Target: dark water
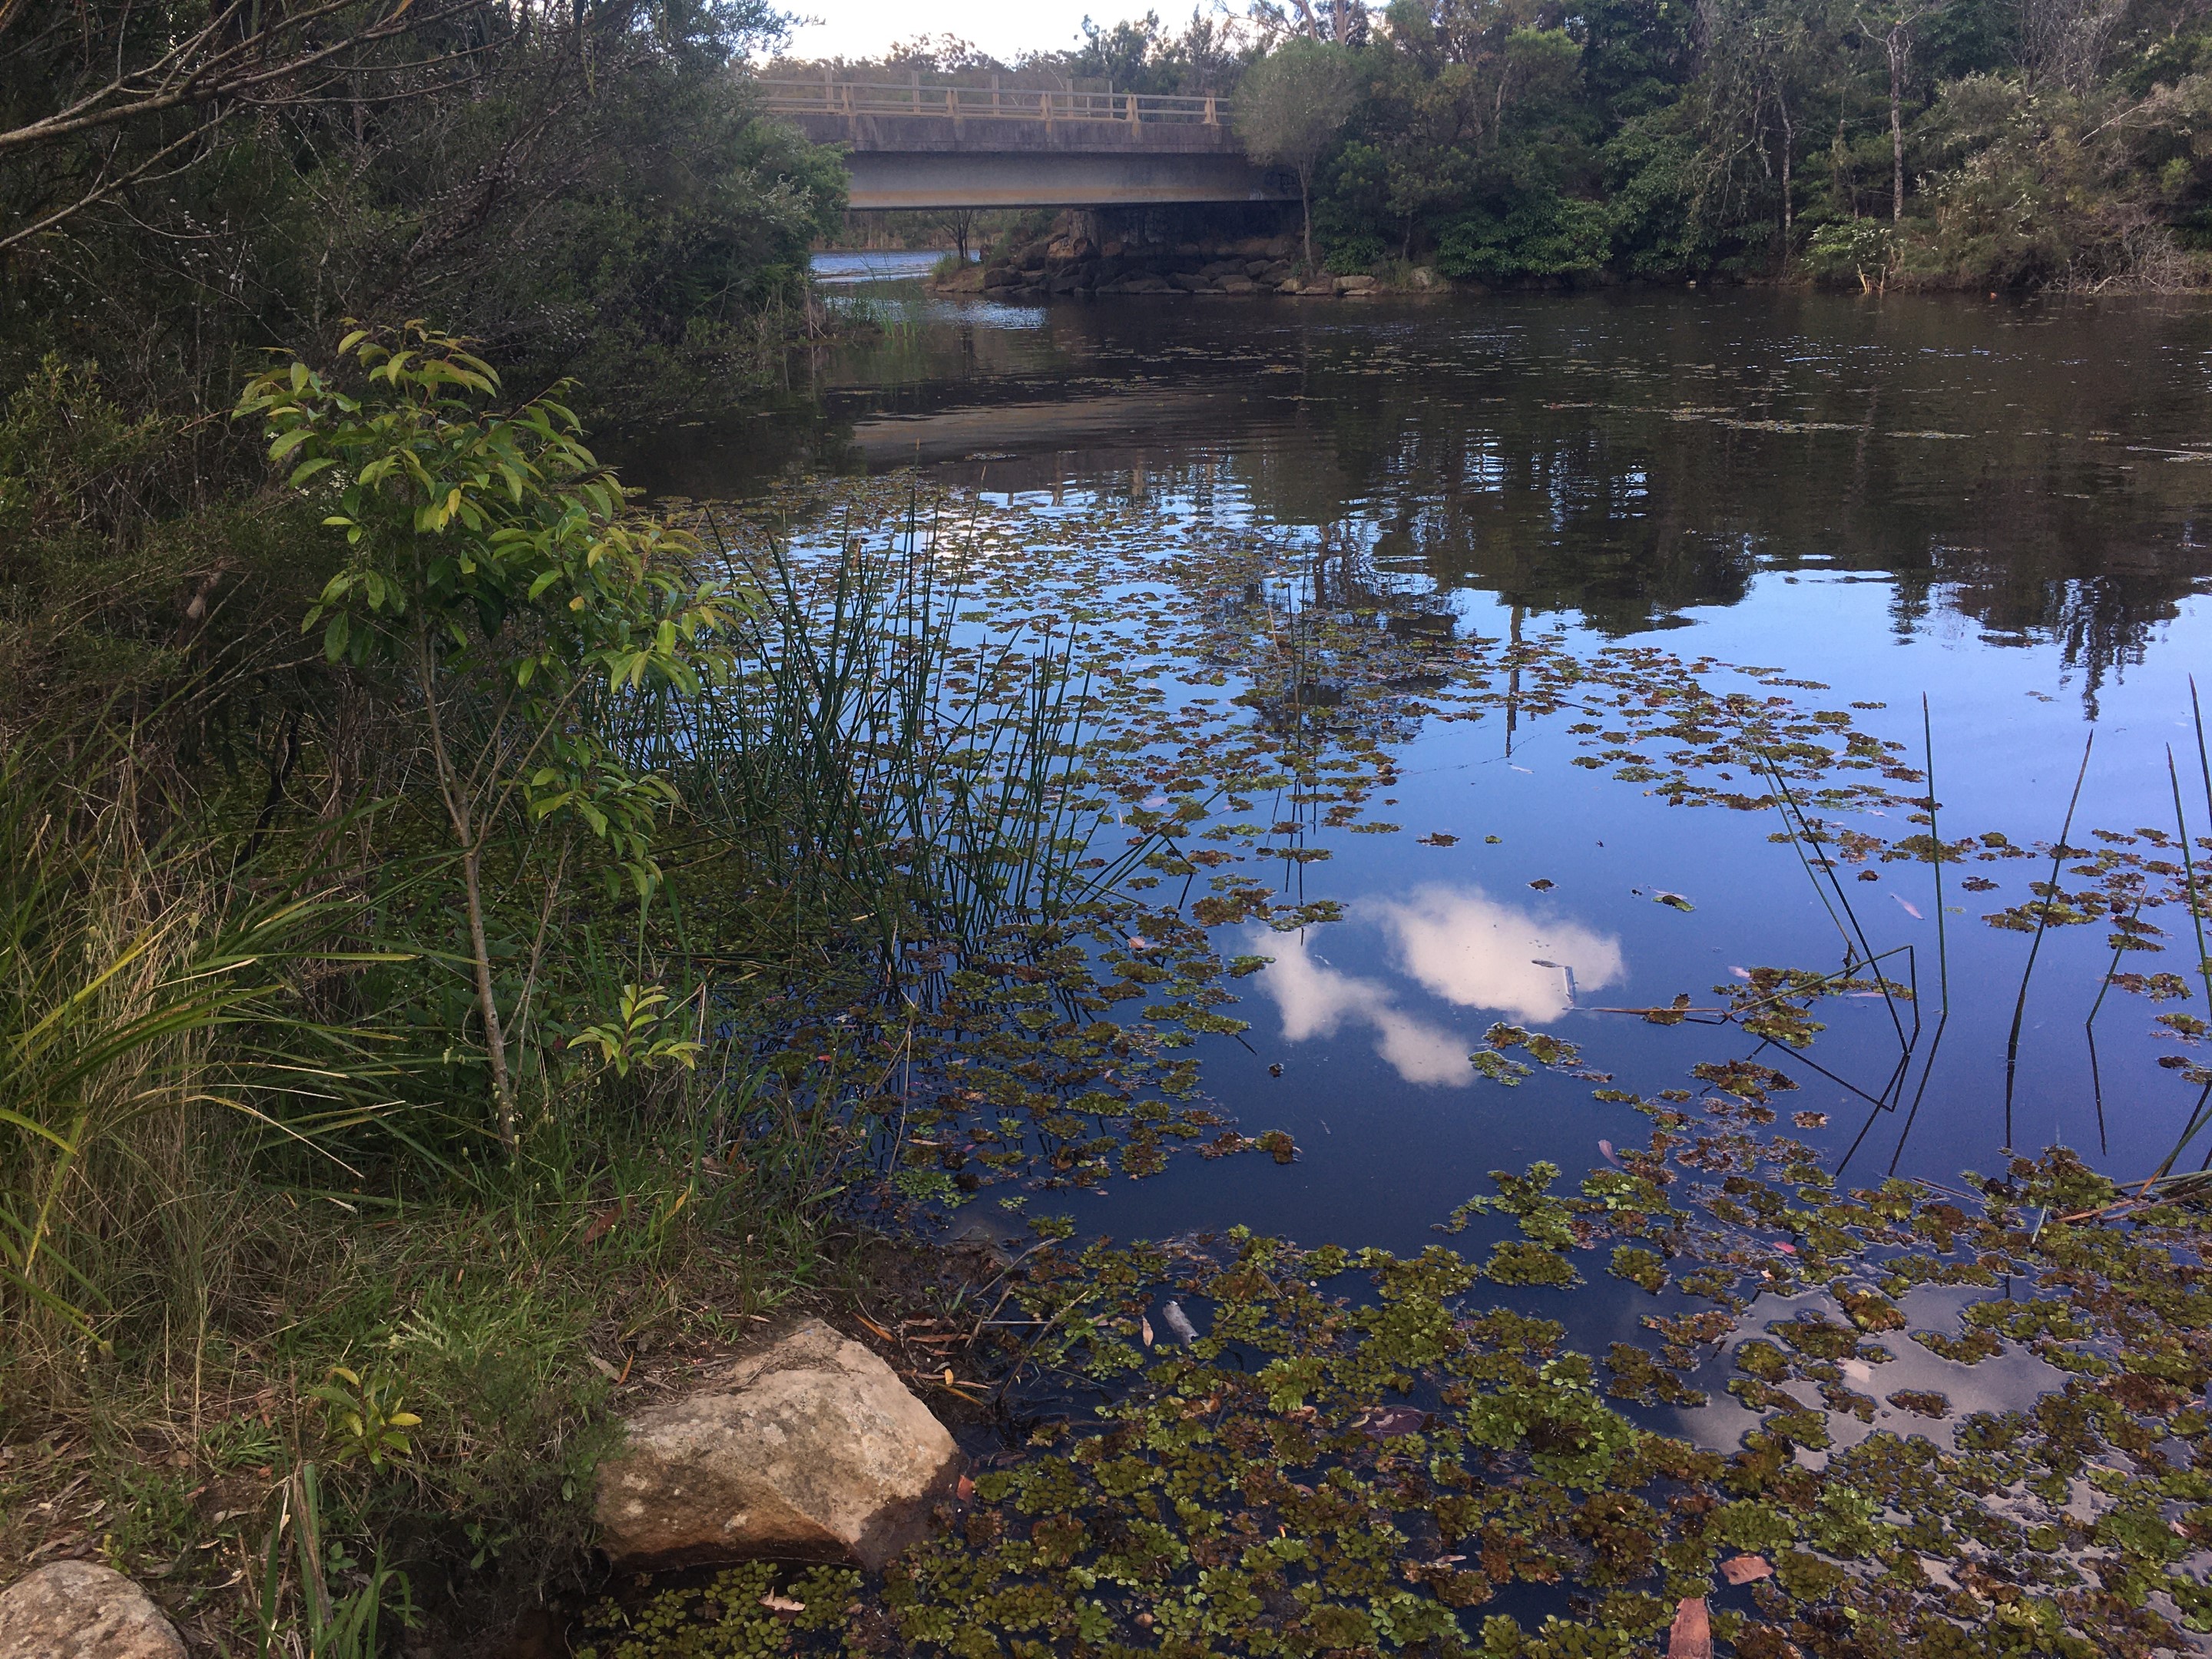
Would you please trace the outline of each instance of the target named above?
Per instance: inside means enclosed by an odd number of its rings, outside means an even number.
[[[2212,307],[2166,301],[2054,304],[1671,290],[1399,302],[1127,300],[1025,308],[934,300],[891,282],[865,289],[885,331],[796,363],[782,404],[654,434],[626,459],[638,482],[693,497],[738,495],[793,474],[910,468],[1000,502],[1149,502],[1329,552],[1302,603],[1414,599],[1488,638],[1558,627],[1590,647],[1625,637],[1822,683],[1808,708],[1873,702],[1861,726],[1919,756],[1928,697],[1945,836],[2000,830],[2023,845],[2056,839],[2091,727],[2098,733],[2069,841],[2176,823],[2165,754],[2173,748],[2192,835],[2207,833],[2188,676],[2212,669]],[[1465,1058],[1494,1019],[1556,1032],[1637,1093],[1691,1086],[1691,1065],[1753,1054],[1799,1083],[1777,1106],[1828,1115],[1807,1138],[1851,1176],[1996,1168],[2000,1147],[2072,1144],[2118,1175],[2148,1174],[2167,1154],[2200,1090],[2163,1059],[2209,1057],[2154,1017],[2207,1012],[2187,915],[2166,907],[2161,951],[2130,953],[2124,969],[2182,975],[2185,1001],[2112,993],[2098,1024],[2096,1079],[2083,1024],[2112,956],[2104,924],[2050,930],[2024,1005],[2008,1128],[2003,1056],[2031,939],[1981,919],[2027,899],[2048,859],[1988,866],[1997,891],[1948,894],[1949,1018],[1936,1045],[1936,901],[1924,861],[1842,871],[1874,949],[1915,945],[1924,1025],[1905,1046],[1880,997],[1825,1002],[1826,1033],[1800,1056],[1721,1029],[1591,1012],[1712,997],[1739,966],[1838,966],[1838,926],[1771,814],[1687,810],[1571,761],[1578,750],[1557,719],[1425,723],[1396,745],[1387,816],[1404,834],[1334,836],[1330,861],[1284,875],[1347,906],[1346,920],[1301,934],[1224,938],[1277,961],[1238,985],[1249,1044],[1208,1040],[1203,1086],[1249,1129],[1289,1128],[1300,1161],[1191,1162],[1072,1206],[1124,1237],[1236,1219],[1301,1238],[1413,1248],[1493,1170],[1547,1157],[1576,1174],[1645,1127],[1630,1107],[1594,1101],[1591,1082],[1541,1070],[1512,1089],[1477,1077]]]

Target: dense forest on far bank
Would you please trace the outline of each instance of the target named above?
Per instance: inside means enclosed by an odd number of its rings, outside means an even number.
[[[1450,276],[1498,284],[1565,278],[1797,277],[1859,286],[2174,289],[2203,283],[2212,248],[2212,11],[2198,0],[1399,0],[1383,10],[1263,6],[1236,25],[1198,15],[1180,33],[1146,19],[1088,31],[1080,48],[1024,63],[1139,93],[1235,92],[1246,105],[1281,104],[1312,151],[1313,228],[1328,268],[1343,272],[1425,260]],[[938,38],[896,50],[875,69],[960,74],[1003,68],[958,40]]]

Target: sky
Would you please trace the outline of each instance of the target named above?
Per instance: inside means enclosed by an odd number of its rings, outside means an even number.
[[[1077,45],[1086,15],[1104,27],[1154,9],[1176,23],[1188,9],[1186,0],[793,0],[788,9],[807,21],[794,30],[790,48],[793,56],[808,58],[842,56],[851,59],[878,56],[896,41],[949,33],[971,41],[990,55],[1009,63],[1027,52],[1052,51]]]

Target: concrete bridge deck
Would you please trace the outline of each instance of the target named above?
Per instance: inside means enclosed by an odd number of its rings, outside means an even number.
[[[1084,207],[1282,200],[1296,193],[1248,160],[1230,125],[1231,106],[1226,99],[970,86],[852,82],[828,79],[759,81],[768,109],[816,142],[845,146],[854,209]]]

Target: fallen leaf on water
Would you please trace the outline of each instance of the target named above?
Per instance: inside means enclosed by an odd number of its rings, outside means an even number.
[[[972,1498],[975,1488],[973,1478],[964,1473],[958,1479],[956,1488],[956,1496],[958,1502],[965,1503]]]
[[[1407,1407],[1382,1408],[1369,1418],[1363,1425],[1368,1433],[1377,1438],[1385,1438],[1413,1432],[1420,1429],[1425,1421],[1425,1413],[1416,1408]]]
[[[1555,884],[1550,878],[1537,878],[1527,883],[1530,888],[1540,891],[1551,890]]]
[[[795,1615],[805,1611],[805,1603],[791,1598],[771,1593],[759,1598],[759,1604],[772,1612],[782,1615]]]
[[[1695,906],[1683,896],[1669,891],[1661,891],[1656,895],[1656,902],[1684,912],[1694,911]]]
[[[1597,1148],[1607,1162],[1620,1168],[1620,1161],[1609,1139],[1601,1139],[1597,1142]]]
[[[1455,845],[1460,837],[1450,833],[1437,831],[1417,839],[1419,844],[1442,848]]]
[[[1668,1633],[1667,1659],[1712,1659],[1712,1644],[1707,1606],[1704,1596],[1681,1599]]]
[[[1139,1334],[1143,1346],[1148,1349],[1153,1346],[1155,1339],[1154,1330],[1147,1317],[1140,1316],[1139,1327]]]
[[[1724,1559],[1719,1565],[1720,1574],[1733,1587],[1771,1577],[1773,1571],[1771,1564],[1761,1556],[1752,1554],[1741,1554]]]
[[[1923,919],[1921,911],[1909,901],[1893,892],[1891,896],[1910,916],[1916,920]]]

